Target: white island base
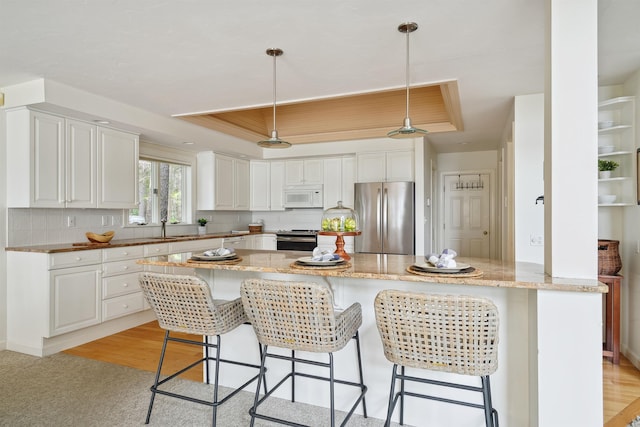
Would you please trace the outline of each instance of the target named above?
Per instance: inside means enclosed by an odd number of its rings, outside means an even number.
[[[493,403],[499,413],[500,425],[504,427],[541,426],[602,426],[601,339],[601,292],[566,292],[515,287],[476,286],[395,280],[384,280],[200,268],[196,272],[211,284],[215,298],[226,299],[238,298],[241,280],[248,278],[262,278],[291,281],[296,280],[329,284],[333,289],[336,306],[345,308],[355,301],[362,305],[363,321],[360,332],[365,384],[369,387],[366,398],[369,417],[385,419],[392,364],[386,360],[376,326],[373,305],[376,294],[384,288],[444,294],[463,294],[490,298],[497,305],[500,316],[498,370],[491,377]],[[485,425],[482,410],[409,397],[405,401],[405,425],[440,427]],[[259,361],[257,341],[251,327],[247,324],[223,336],[223,356],[255,363]],[[328,407],[328,383],[301,378],[296,381],[296,401]],[[337,378],[357,380],[355,349],[353,342],[335,355]],[[481,404],[481,394],[419,384],[406,387],[419,387],[420,391],[458,399],[474,399]],[[271,387],[290,370],[290,363],[269,359],[267,382]],[[337,410],[347,411],[357,394],[353,388],[337,385],[336,390]],[[221,385],[238,386],[248,373],[239,368],[225,366],[221,378]],[[479,385],[479,378],[429,372],[430,377]],[[290,399],[290,381],[273,394],[284,399]],[[305,353],[301,356],[327,361],[327,355]],[[297,369],[311,370],[326,376],[326,369],[306,366]],[[399,412],[396,408],[393,420],[397,422]],[[416,375],[428,373],[417,369]],[[252,384],[249,391],[256,392]],[[360,405],[356,412],[362,413]]]

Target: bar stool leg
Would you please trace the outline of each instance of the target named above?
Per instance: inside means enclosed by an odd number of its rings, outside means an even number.
[[[161,371],[165,355],[168,340],[169,332],[170,331],[166,330],[160,357],[156,373],[154,384],[151,388],[152,395],[151,396],[147,416],[144,424],[149,424],[150,419],[155,397]]]
[[[220,335],[216,335],[216,358],[215,362],[214,383],[214,401],[212,416],[213,426],[216,426],[217,413],[218,393],[219,369],[220,365],[220,354],[221,340]],[[208,343],[208,337],[204,341]],[[204,363],[208,366],[208,360]],[[208,367],[207,369],[207,375],[208,377]],[[207,383],[209,383],[209,381],[207,377]]]
[[[401,386],[400,395],[400,425],[404,425],[404,409],[405,387],[405,366],[401,366],[401,375],[400,382]]]
[[[485,420],[486,427],[498,427],[498,416],[497,412],[494,408],[493,410],[491,394],[490,380],[489,376],[481,376],[482,385],[482,389],[484,406]]]
[[[331,422],[331,427],[335,427],[335,406],[334,399],[335,401],[334,388],[334,372],[333,357],[333,353],[329,353],[329,360],[330,382],[330,400]]]
[[[293,349],[291,352],[291,402],[295,402],[295,352]]]
[[[265,344],[261,354],[261,362],[259,375],[257,383],[257,387],[256,392],[254,399],[254,404],[252,408],[250,408],[249,412],[251,416],[250,427],[253,427],[255,423],[255,417],[257,409],[259,398],[259,393],[262,381],[265,379],[265,374],[266,372],[265,365],[268,348]]]
[[[359,373],[359,378],[360,382],[361,390],[364,388],[363,373],[361,354],[359,336],[359,332],[356,332],[354,338],[356,342],[356,347],[358,363]],[[366,399],[363,395],[362,401],[363,413],[364,418],[368,417],[367,413],[366,404]]]
[[[384,427],[389,427],[391,418],[395,404],[394,394],[395,392],[396,376],[397,364],[394,364],[392,370],[392,376],[389,397],[387,415],[385,422]]]

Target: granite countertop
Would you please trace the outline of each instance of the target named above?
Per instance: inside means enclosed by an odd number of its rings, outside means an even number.
[[[189,252],[152,257],[136,261],[140,264],[210,269],[310,275],[332,277],[438,283],[491,287],[497,287],[599,293],[607,293],[608,287],[596,280],[580,279],[563,279],[550,277],[544,273],[542,265],[530,263],[510,263],[496,260],[477,258],[458,258],[459,262],[469,264],[483,273],[481,277],[454,277],[448,274],[439,274],[419,275],[408,272],[407,268],[415,263],[421,264],[425,262],[423,256],[366,254],[352,254],[347,268],[331,269],[323,267],[315,268],[298,268],[294,263],[299,257],[309,257],[309,252],[285,251],[241,250],[236,251],[241,259],[238,263],[202,261],[193,261]]]
[[[246,232],[236,233],[228,232],[205,234],[207,235],[189,235],[169,236],[165,238],[157,237],[147,237],[128,239],[115,239],[107,244],[94,244],[88,241],[73,243],[47,244],[41,245],[6,247],[6,251],[34,252],[43,253],[54,253],[102,249],[131,246],[165,243],[184,241],[243,236],[249,234],[253,235],[262,234],[275,234],[275,232],[263,231],[265,232],[253,233]]]

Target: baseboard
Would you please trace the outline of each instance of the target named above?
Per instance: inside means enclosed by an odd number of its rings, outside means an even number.
[[[632,351],[625,347],[621,352],[636,368],[636,369],[640,370],[640,355]]]

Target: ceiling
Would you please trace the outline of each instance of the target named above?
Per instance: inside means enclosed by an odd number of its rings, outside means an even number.
[[[432,130],[427,137],[439,153],[495,149],[508,121],[514,95],[544,92],[544,1],[520,0],[455,1],[437,0],[328,0],[320,2],[285,0],[186,1],[164,0],[63,0],[0,0],[0,88],[39,78],[52,80],[167,117],[182,117],[225,133],[253,142],[269,134],[273,97],[272,58],[264,54],[267,48],[280,47],[285,53],[277,59],[278,130],[282,139],[288,132],[293,143],[385,136],[387,129],[401,127],[404,116],[405,35],[396,31],[400,22],[416,21],[420,28],[411,35],[411,116],[413,124]],[[640,67],[640,2],[633,0],[599,0],[599,85],[620,84]],[[434,94],[433,89],[445,88],[436,115],[423,112],[418,101]],[[254,122],[239,131],[238,122]],[[394,105],[393,111],[383,112],[384,105]]]

